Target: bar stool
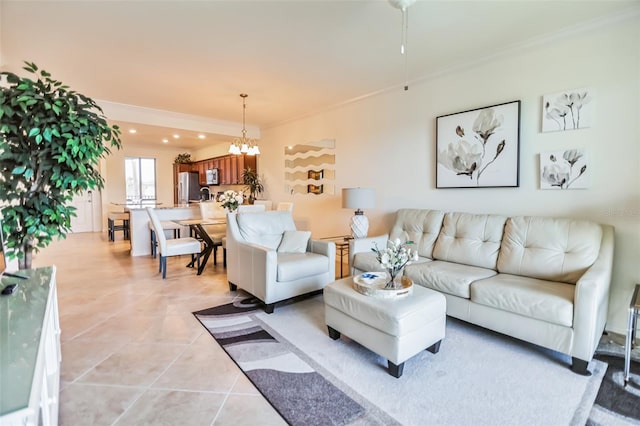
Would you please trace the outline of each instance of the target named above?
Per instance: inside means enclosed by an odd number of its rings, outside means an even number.
[[[181,226],[173,221],[160,221],[163,231],[172,230],[174,239],[176,238],[180,238]],[[157,254],[157,240],[154,228],[151,221],[149,221],[148,225],[150,232],[150,241],[151,253],[154,259],[156,258]]]
[[[115,241],[115,231],[123,231],[123,235],[125,240],[129,239],[129,212],[109,212],[108,217],[108,235],[109,241]]]

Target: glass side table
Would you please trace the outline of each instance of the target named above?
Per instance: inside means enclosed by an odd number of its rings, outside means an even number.
[[[637,318],[640,311],[640,284],[637,283],[630,303],[628,317],[628,322],[625,347],[624,383],[625,387],[629,380],[631,352],[634,341],[635,341],[637,324]]]

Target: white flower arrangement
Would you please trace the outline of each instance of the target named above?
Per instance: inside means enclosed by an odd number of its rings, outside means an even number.
[[[393,287],[394,279],[399,272],[410,262],[418,260],[418,252],[407,247],[409,245],[413,244],[412,240],[402,244],[401,239],[396,239],[387,241],[387,248],[380,250],[375,242],[374,246],[371,250],[376,254],[376,258],[380,265],[388,271],[390,275],[390,280],[386,287]]]
[[[221,204],[222,207],[230,211],[230,212],[234,212],[238,207],[238,206],[244,202],[244,197],[242,193],[231,190],[226,190],[219,196],[218,200]]]

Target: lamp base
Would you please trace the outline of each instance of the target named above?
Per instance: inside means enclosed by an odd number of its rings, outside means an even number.
[[[363,213],[354,215],[351,219],[351,229],[353,238],[366,238],[368,233],[369,223],[367,218]]]

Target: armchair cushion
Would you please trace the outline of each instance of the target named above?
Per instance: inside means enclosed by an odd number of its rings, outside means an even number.
[[[298,231],[288,230],[284,231],[282,239],[278,247],[277,251],[283,253],[305,253],[307,250],[308,242],[311,235],[311,231]]]
[[[309,253],[278,253],[277,258],[277,276],[276,280],[279,282],[285,282],[320,274],[326,273],[330,270],[329,265],[329,258],[323,255],[307,252]]]

